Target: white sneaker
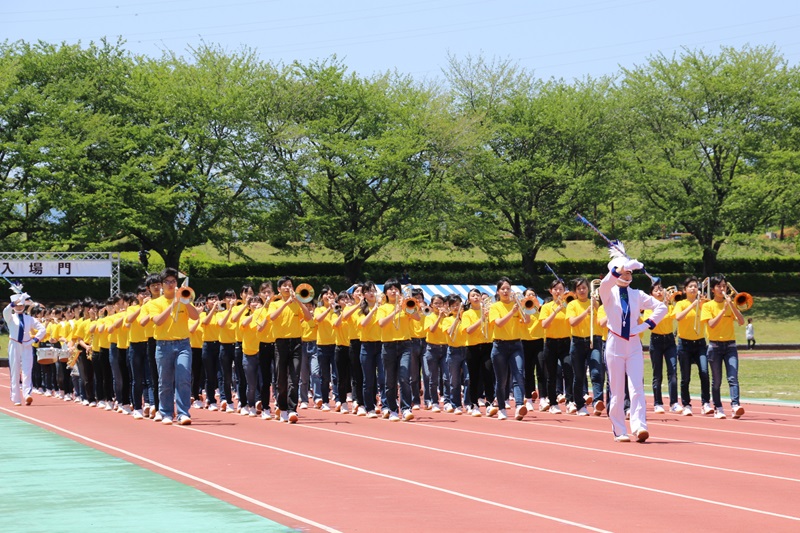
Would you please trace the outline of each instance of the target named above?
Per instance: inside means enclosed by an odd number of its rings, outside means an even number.
[[[397,413],[391,412],[388,418],[388,420],[392,422],[396,422],[400,421],[400,417],[396,414]]]
[[[533,402],[530,399],[526,401],[525,406],[527,410],[528,411],[532,412],[535,410]]]
[[[732,406],[733,412],[733,418],[735,419],[739,419],[745,412],[744,408],[740,405],[734,405],[736,406]]]
[[[434,413],[440,413],[441,411],[441,409],[438,404],[433,404],[430,410]]]
[[[526,406],[525,405],[521,405],[515,409],[515,419],[519,421],[523,420],[524,416],[526,415],[528,411]]]
[[[172,425],[173,421],[171,417],[163,417],[161,420],[162,425]]]
[[[549,408],[549,413],[552,414],[562,414],[562,412],[559,406],[558,405],[554,405]]]
[[[539,411],[542,412],[546,412],[548,411],[550,407],[550,403],[548,398],[544,397],[541,397],[539,401]]]
[[[268,410],[263,410],[261,416],[262,419],[265,420],[271,420],[274,418],[270,411]]]
[[[689,405],[683,407],[682,412],[681,411],[682,416],[693,416],[693,412],[691,406]]]
[[[500,409],[497,414],[497,419],[500,420],[506,420],[508,417],[505,409]]]
[[[130,415],[132,412],[132,410],[130,406],[128,405],[124,405],[120,408],[123,415]]]
[[[83,406],[89,406],[90,404],[90,402],[86,399],[85,399],[81,402]],[[26,400],[27,402],[27,399]]]
[[[366,416],[367,414],[366,408],[362,406],[358,406],[356,414],[358,415],[356,416]]]
[[[155,422],[159,422],[162,421],[163,417],[163,416],[160,411],[157,411],[155,415],[154,420]]]
[[[89,405],[90,409],[91,408],[97,407],[97,403],[95,402],[90,402]]]
[[[714,418],[717,419],[725,419],[726,417],[726,415],[722,409],[718,409],[715,411]]]
[[[299,406],[300,409],[308,409],[308,403],[306,402],[301,402]]]
[[[416,404],[412,405],[412,410],[420,410],[420,406]]]
[[[222,400],[219,405],[220,405],[220,411],[226,412],[225,411],[227,410],[228,404],[226,400]]]
[[[587,404],[591,404],[593,401],[593,395],[590,393],[588,393],[583,396],[586,405]]]
[[[114,409],[113,403],[109,402],[105,404],[104,410],[107,411],[113,411]]]
[[[212,403],[210,404],[209,404],[207,409],[210,411],[214,412],[219,410],[218,405],[217,407],[216,403]]]
[[[293,424],[297,423],[298,419],[298,416],[296,412],[293,411],[288,413],[288,423]]]
[[[482,415],[480,409],[480,407],[476,406],[472,409],[471,416],[474,417],[481,417]]]
[[[408,409],[403,412],[403,420],[406,421],[410,421],[414,419],[414,415],[412,411],[413,410]]]
[[[702,414],[705,415],[713,414],[715,412],[713,407],[708,403],[704,403],[702,407]]]
[[[289,413],[286,411],[282,411],[280,415],[280,421],[283,422],[288,423],[289,421]]]
[[[342,406],[342,402],[340,401],[336,401],[335,404],[334,411],[339,412]]]
[[[239,413],[237,413],[241,416],[249,416],[250,408],[247,406],[243,406],[239,409]]]
[[[564,394],[561,394],[557,395],[557,402],[560,403],[565,403],[566,401],[566,397]]]
[[[44,396],[47,397],[52,397],[53,395],[52,391],[48,389],[48,390],[45,391]]]
[[[197,409],[201,409],[204,407],[203,402],[199,400],[195,400],[192,405],[192,408]]]
[[[655,405],[653,411],[656,414],[664,414],[665,412],[665,410],[663,406],[661,405]]]
[[[497,406],[492,405],[488,405],[486,409],[486,415],[490,417],[491,417],[495,416],[498,412],[499,410]]]
[[[256,408],[252,407],[248,409],[250,410],[249,411],[248,416],[251,417],[257,417],[259,413],[258,412]]]
[[[588,416],[589,414],[587,409],[584,405],[582,408],[577,411],[577,416]]]
[[[191,418],[188,416],[184,415],[180,415],[178,418],[178,424],[183,426],[186,425],[191,425]]]
[[[681,414],[682,412],[682,408],[679,403],[674,403],[670,409],[670,412],[674,414]]]
[[[370,412],[366,413],[366,418],[370,419],[374,419],[378,418],[378,414],[374,411],[368,411]]]
[[[446,403],[444,408],[445,412],[449,413],[453,413],[455,409],[454,408],[450,403]]]
[[[463,413],[462,409],[459,407],[458,407],[454,409],[453,414],[456,415],[462,415]]]
[[[133,419],[138,420],[142,420],[144,417],[142,411],[143,410],[137,409],[133,411]]]
[[[330,412],[331,410],[330,406],[326,403],[327,404],[323,404],[320,408],[321,411],[326,412]]]
[[[567,406],[567,413],[570,414],[576,414],[577,412],[577,407],[575,403],[574,402],[570,402]]]
[[[225,409],[225,412],[228,413],[235,413],[236,411],[232,405],[228,405]]]

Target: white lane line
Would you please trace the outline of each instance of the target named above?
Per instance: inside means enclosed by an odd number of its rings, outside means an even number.
[[[422,449],[427,451],[464,457],[473,460],[479,460],[563,476],[570,477],[638,490],[642,490],[655,493],[709,504],[734,509],[800,522],[800,517],[776,513],[707,499],[639,485],[633,485],[612,480],[529,465],[471,454],[435,448],[429,446],[361,435],[355,435],[351,433],[306,425],[299,425],[298,427],[314,431],[328,432],[390,444]],[[256,445],[260,444],[236,439],[232,440]],[[225,436],[218,435],[223,438],[230,438]]]
[[[193,475],[112,445],[104,443],[53,424],[28,416],[24,415],[12,410],[0,407],[0,411],[4,411],[8,414],[15,417],[29,420],[37,424],[46,426],[68,435],[75,437],[100,447],[106,448],[126,456],[131,457],[143,462],[210,487],[267,510],[330,533],[342,533],[333,528],[265,503],[205,479]]]
[[[757,472],[734,469],[671,459],[610,450],[601,450],[592,448],[591,453],[600,453],[673,464],[739,474],[792,482],[800,483],[800,479],[773,475]],[[553,446],[560,448],[570,448],[586,452],[588,448],[584,445],[574,445],[556,441],[550,441],[504,435],[450,427],[446,427],[423,424],[417,424],[413,426],[434,430],[442,430],[516,441]]]
[[[611,532],[584,524],[500,503],[481,497],[472,496],[440,487],[396,476],[354,466],[347,464],[318,457],[257,442],[241,439],[191,427],[179,427],[179,429],[200,433],[230,441],[262,448],[354,471],[408,484],[484,504],[532,516],[591,531],[606,533]],[[298,425],[294,427],[300,428],[315,429],[304,425]],[[392,441],[384,441],[392,443]]]

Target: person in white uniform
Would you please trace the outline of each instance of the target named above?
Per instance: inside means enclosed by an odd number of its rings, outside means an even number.
[[[644,369],[642,345],[638,334],[647,329],[653,329],[669,310],[666,305],[642,291],[628,287],[632,280],[632,272],[643,268],[643,264],[624,255],[624,249],[619,245],[620,250],[611,249],[613,258],[608,265],[609,271],[600,284],[599,291],[607,315],[609,333],[606,345],[606,361],[611,395],[608,413],[611,421],[615,442],[629,442],[624,412],[625,378],[627,374],[630,397],[630,421],[631,433],[640,442],[646,441],[650,434],[647,429],[643,374]],[[647,321],[638,324],[640,312],[649,308],[654,312]]]
[[[32,381],[31,377],[33,362],[32,343],[43,339],[45,335],[45,328],[37,319],[25,313],[29,297],[28,293],[19,293],[11,296],[11,303],[4,308],[3,315],[9,330],[8,356],[9,360],[11,385],[11,402],[17,406],[21,406],[21,391],[24,392],[26,405],[30,405],[32,401]],[[20,389],[20,372],[22,376],[22,391]],[[35,335],[31,334],[35,331]]]

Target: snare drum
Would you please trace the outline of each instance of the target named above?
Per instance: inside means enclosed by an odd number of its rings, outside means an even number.
[[[51,347],[37,348],[37,360],[40,365],[46,365],[55,363],[57,358],[56,349]]]
[[[57,353],[58,361],[61,362],[66,362],[69,360],[70,356],[71,353],[69,349],[65,348],[61,349],[56,349]]]

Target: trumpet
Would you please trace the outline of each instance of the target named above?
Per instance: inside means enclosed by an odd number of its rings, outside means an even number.
[[[730,298],[738,310],[743,311],[749,310],[753,305],[753,297],[749,293],[737,291],[733,285],[728,282],[726,296]]]
[[[594,329],[595,321],[595,317],[594,302],[599,301],[600,297],[599,292],[599,287],[602,281],[601,279],[595,279],[590,282],[590,348],[593,348]]]
[[[299,302],[304,303],[308,303],[312,301],[315,295],[315,291],[311,285],[306,283],[298,285],[298,286],[295,292],[296,298]]]
[[[418,305],[416,299],[412,298],[408,298],[404,300],[403,305],[405,312],[409,314],[413,314],[417,311]]]
[[[338,315],[339,314],[341,314],[342,310],[342,306],[338,303],[333,303],[331,306],[331,308],[332,312]]]
[[[432,307],[426,304],[422,306],[421,307],[420,311],[423,316],[428,316],[433,312]]]
[[[188,305],[192,303],[195,297],[195,293],[194,290],[187,286],[180,286],[176,291],[175,298],[178,304]],[[172,317],[174,321],[177,321],[179,310],[179,305],[175,305],[173,315]]]

